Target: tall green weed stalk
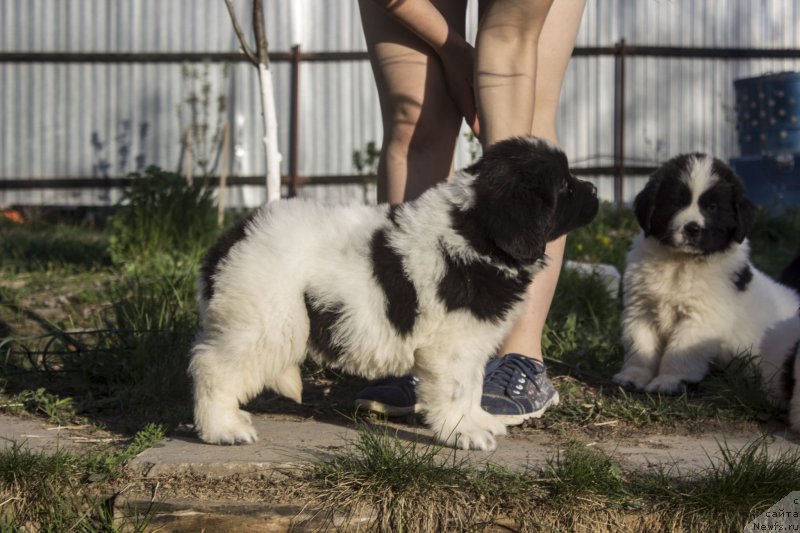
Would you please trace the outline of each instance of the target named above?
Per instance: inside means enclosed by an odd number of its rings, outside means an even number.
[[[133,185],[126,190],[110,223],[109,251],[113,260],[118,265],[128,265],[163,257],[183,257],[196,258],[211,244],[218,233],[215,204],[210,190],[200,179],[190,186],[180,175],[151,166],[142,175],[134,174]]]

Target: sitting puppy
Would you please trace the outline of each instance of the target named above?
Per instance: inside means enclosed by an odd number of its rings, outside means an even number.
[[[705,376],[712,361],[725,362],[732,357],[757,349],[766,329],[796,313],[799,303],[797,294],[769,278],[751,265],[746,237],[753,223],[755,207],[746,196],[742,181],[720,160],[698,153],[675,157],[656,171],[634,201],[634,212],[643,231],[633,240],[623,280],[624,301],[622,336],[626,357],[622,370],[613,377],[616,383],[648,391],[672,394],[683,390],[685,383],[697,383]]]
[[[495,449],[495,436],[505,434],[505,426],[480,407],[484,365],[509,330],[533,277],[546,264],[545,243],[593,220],[598,208],[595,186],[571,176],[564,152],[547,142],[533,138],[516,138],[492,145],[477,163],[424,193],[418,200],[400,205],[325,207],[305,201],[293,200],[266,205],[222,238],[210,251],[204,263],[199,284],[203,330],[191,353],[190,372],[194,382],[195,425],[201,439],[213,443],[249,443],[257,438],[248,414],[239,407],[267,387],[300,403],[301,399],[300,365],[309,353],[327,365],[369,378],[414,373],[419,378],[418,397],[426,413],[426,421],[441,442],[466,449]]]
[[[763,385],[769,399],[776,405],[782,408],[788,408],[789,425],[795,431],[800,433],[800,313],[795,315],[777,324],[766,332],[761,344],[760,352],[761,356],[760,367]]]

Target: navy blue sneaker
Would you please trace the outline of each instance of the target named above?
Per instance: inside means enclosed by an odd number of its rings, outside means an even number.
[[[405,376],[401,377],[392,377],[374,382],[360,391],[356,396],[355,404],[357,408],[364,409],[394,417],[405,416],[419,412],[421,407],[417,402],[415,388],[418,379],[413,376]]]
[[[559,394],[547,376],[545,367],[543,363],[516,353],[512,353],[491,361],[486,368],[481,406],[508,426],[519,425],[528,419],[541,417],[548,407],[559,403]]]

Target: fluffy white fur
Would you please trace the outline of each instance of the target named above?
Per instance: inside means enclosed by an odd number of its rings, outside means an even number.
[[[795,314],[800,303],[796,294],[752,267],[753,278],[746,291],[739,292],[731,282],[731,274],[748,261],[749,245],[746,241],[711,257],[689,255],[665,246],[656,240],[639,234],[635,239],[628,257],[624,279],[623,343],[627,354],[622,370],[613,378],[617,383],[634,385],[637,389],[670,394],[681,391],[685,383],[697,383],[705,376],[712,361],[725,363],[735,356],[749,354],[757,355],[760,342],[767,328]]]
[[[614,376],[615,382],[651,392],[672,394],[683,390],[685,384],[699,382],[706,374],[712,361],[724,363],[736,356],[750,354],[757,358],[760,344],[766,330],[797,313],[800,300],[794,291],[776,282],[752,266],[749,259],[749,244],[745,237],[754,217],[754,207],[746,197],[741,180],[723,163],[704,154],[690,154],[676,157],[663,165],[650,179],[646,187],[636,198],[634,209],[643,231],[632,242],[623,279],[624,301],[622,336],[626,357],[621,371]]]
[[[764,387],[771,401],[781,408],[788,408],[788,419],[791,427],[795,432],[800,432],[800,315],[795,315],[778,323],[765,334],[760,349],[761,358],[760,367]]]
[[[368,378],[414,373],[419,379],[417,394],[428,424],[441,442],[466,449],[490,450],[496,448],[496,436],[505,434],[505,425],[480,407],[484,365],[509,330],[520,309],[529,280],[545,265],[544,243],[590,221],[597,212],[596,189],[570,174],[565,154],[552,145],[531,137],[506,140],[489,148],[478,163],[400,207],[326,206],[300,200],[277,202],[260,209],[244,227],[220,239],[205,260],[200,285],[202,332],[193,349],[189,369],[194,381],[195,425],[201,439],[214,443],[247,443],[257,439],[249,415],[239,407],[267,387],[300,403],[302,386],[299,366],[309,353],[336,368]]]
[[[505,426],[479,407],[484,363],[508,331],[516,310],[501,324],[478,320],[467,312],[448,312],[436,296],[437,284],[445,272],[441,255],[426,252],[437,249],[441,240],[466,256],[476,253],[449,227],[448,204],[469,204],[471,175],[461,174],[423,195],[413,209],[400,212],[406,230],[390,242],[406,259],[405,267],[419,294],[421,312],[411,336],[399,336],[386,319],[384,295],[372,276],[369,247],[371,234],[387,222],[386,207],[345,206],[327,207],[301,200],[276,203],[261,211],[248,228],[246,245],[234,245],[216,278],[215,295],[203,313],[204,337],[193,349],[190,371],[195,380],[196,426],[202,440],[216,443],[253,442],[257,437],[248,415],[238,407],[267,387],[300,403],[302,386],[299,366],[306,356],[309,320],[301,295],[310,288],[323,300],[353,303],[341,341],[359,347],[356,357],[344,359],[342,370],[369,378],[416,373],[419,377],[418,393],[430,425],[442,442],[462,448],[495,449],[495,436],[505,434]]]

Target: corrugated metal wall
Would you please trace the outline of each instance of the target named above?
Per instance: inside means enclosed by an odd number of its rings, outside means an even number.
[[[150,164],[176,169],[181,155],[181,135],[188,122],[186,107],[180,103],[192,91],[178,64],[35,64],[1,63],[0,76],[0,179],[94,176],[121,176]],[[165,51],[217,52],[239,49],[223,0],[3,0],[0,4],[0,51],[146,52]],[[726,159],[736,154],[732,81],[740,77],[800,68],[798,60],[697,60],[630,57],[627,62],[626,153],[628,164],[651,164],[683,151],[706,150]],[[796,0],[589,0],[577,44],[581,46],[611,46],[622,38],[632,45],[800,48],[800,7]],[[351,153],[371,140],[380,141],[381,130],[376,93],[368,63],[304,63],[301,68],[300,174],[353,173]],[[575,57],[566,77],[559,115],[559,132],[562,144],[575,165],[611,165],[613,140],[614,59],[609,57]],[[343,51],[364,50],[356,0],[266,0],[267,33],[272,51],[287,51],[298,40],[305,51]],[[235,175],[253,175],[263,172],[257,81],[253,67],[236,63],[225,76],[221,65],[207,66],[214,94],[226,95],[228,105],[223,118],[232,124]],[[23,203],[66,204],[114,202],[104,191],[50,191],[0,192],[0,204]],[[274,64],[282,151],[288,140],[289,69],[286,63]],[[360,186],[307,188],[303,194],[335,201],[364,195]],[[237,204],[255,205],[264,199],[259,187],[238,188],[233,198]],[[251,27],[248,0],[234,1],[244,27]],[[603,197],[612,198],[610,178],[597,179]],[[626,186],[626,199],[638,190],[641,180],[632,179]],[[456,158],[457,166],[468,162],[463,146]],[[471,5],[470,27],[474,33],[475,7]]]

